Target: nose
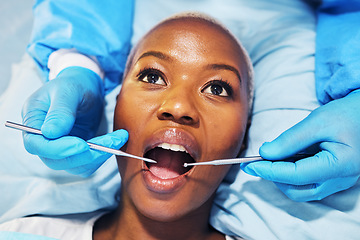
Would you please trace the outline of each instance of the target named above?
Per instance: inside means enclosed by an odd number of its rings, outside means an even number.
[[[198,112],[194,98],[191,94],[184,94],[184,91],[181,92],[177,91],[170,92],[164,93],[164,97],[162,103],[157,112],[158,119],[163,120],[168,120],[176,122],[180,124],[189,125],[194,125],[198,124],[199,120],[199,116]]]

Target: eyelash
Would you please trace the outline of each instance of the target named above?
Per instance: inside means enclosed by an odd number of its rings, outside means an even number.
[[[222,96],[225,97],[231,97],[233,94],[233,90],[230,84],[227,80],[220,79],[218,80],[213,80],[207,83],[206,84],[203,88],[202,92],[206,91],[204,90],[206,89],[212,85],[218,85],[222,87],[227,92],[228,96]],[[155,74],[162,78],[165,82],[164,78],[165,79],[162,72],[158,69],[154,68],[144,68],[140,70],[140,71],[136,76],[139,81],[144,81],[143,79],[150,74]]]
[[[159,70],[155,68],[143,68],[145,69],[141,69],[140,71],[136,76],[139,81],[144,81],[143,79],[147,76],[151,74],[155,74],[162,78],[165,82],[163,75],[163,73]]]
[[[206,91],[204,90],[206,89],[212,85],[218,85],[220,86],[227,92],[228,96],[222,96],[225,97],[232,97],[233,93],[233,89],[230,84],[227,80],[220,79],[218,80],[213,80],[207,83],[203,89],[202,91]]]

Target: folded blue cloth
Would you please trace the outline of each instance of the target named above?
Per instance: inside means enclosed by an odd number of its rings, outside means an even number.
[[[326,103],[332,100],[346,96],[349,92],[360,88],[360,30],[359,26],[360,22],[360,1],[356,0],[340,1],[328,0],[324,0],[322,5],[318,9],[318,20],[316,46],[316,87],[317,95],[321,103]]]

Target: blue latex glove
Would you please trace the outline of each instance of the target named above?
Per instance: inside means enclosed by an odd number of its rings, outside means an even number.
[[[320,151],[315,156],[300,160],[294,163],[288,162],[278,162],[262,161],[245,164],[241,166],[246,173],[266,179],[275,182],[279,189],[291,199],[298,201],[304,201],[319,200],[332,194],[349,188],[355,184],[360,175],[360,89],[353,92],[341,99],[335,100],[314,110],[309,116],[302,121],[283,133],[273,141],[269,143],[264,143],[260,150],[260,155],[264,158],[271,160],[277,160],[285,158],[316,144],[319,144]]]
[[[24,145],[27,151],[32,154],[38,155],[45,164],[49,167],[56,170],[65,170],[73,174],[84,176],[88,176],[98,169],[111,155],[106,153],[90,149],[85,140],[94,137],[100,122],[103,110],[103,83],[99,76],[90,70],[80,67],[69,67],[60,72],[55,79],[47,82],[28,99],[25,104],[22,112],[23,118],[23,123],[28,126],[40,129],[45,137],[27,133],[23,134]],[[109,147],[118,149],[127,141],[128,135],[127,131],[122,130],[90,140],[90,142]]]

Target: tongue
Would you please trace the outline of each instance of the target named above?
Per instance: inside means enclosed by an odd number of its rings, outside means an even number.
[[[148,164],[150,171],[156,176],[162,179],[168,179],[175,178],[185,173],[187,169],[182,166],[190,156],[186,153],[167,150],[160,148],[155,148],[148,152],[147,157],[148,157],[157,161],[157,164]]]

